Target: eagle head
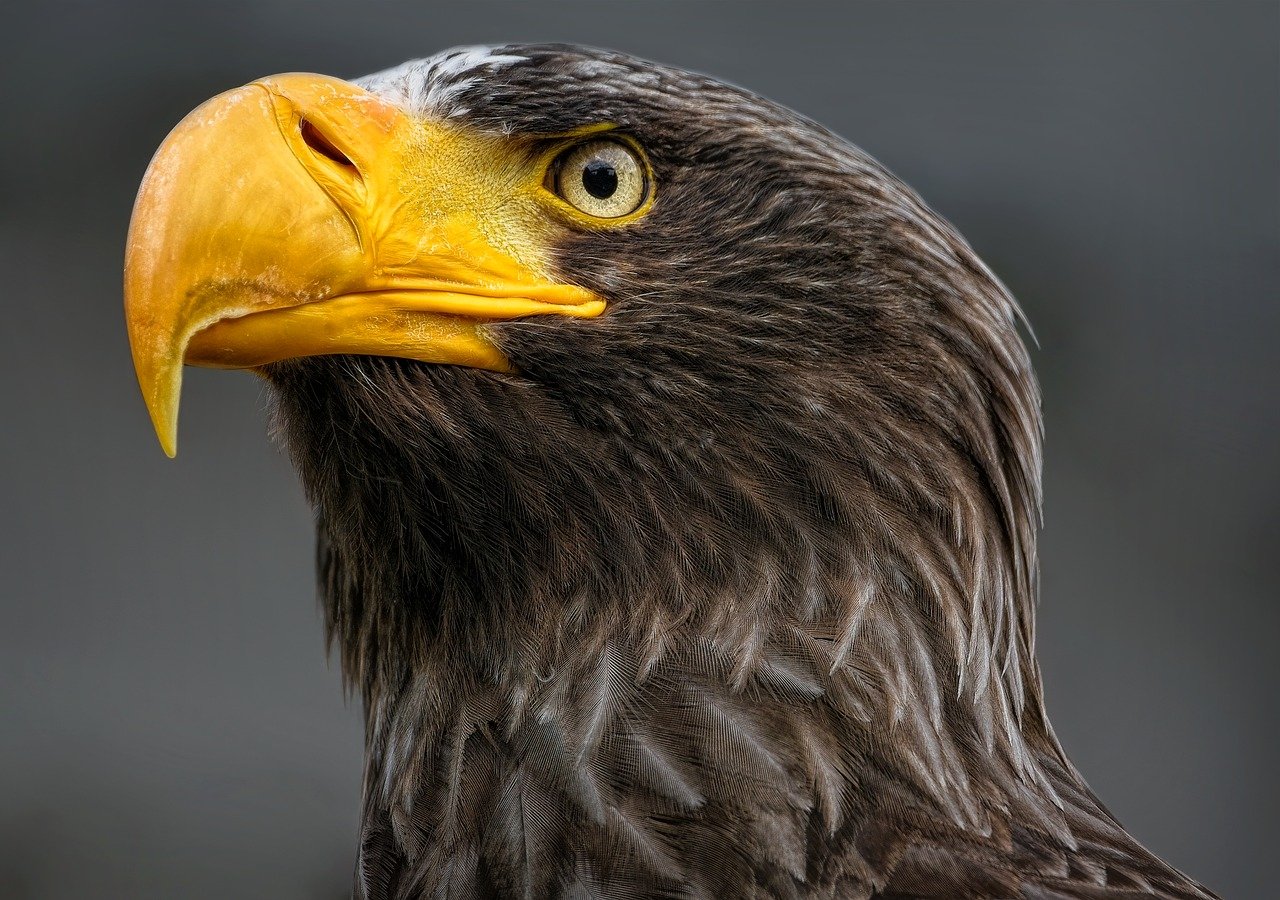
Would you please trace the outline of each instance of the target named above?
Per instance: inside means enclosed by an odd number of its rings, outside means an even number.
[[[801,115],[729,84],[615,53],[558,44],[456,49],[352,82],[302,74],[268,77],[209,101],[175,129],[155,156],[136,203],[126,263],[126,310],[138,376],[164,448],[172,453],[183,364],[253,369],[271,385],[277,430],[317,511],[321,592],[331,638],[366,705],[368,754],[358,895],[557,896],[574,885],[660,896],[1019,896],[1027,884],[1064,891],[1079,881],[1197,890],[1130,840],[1081,783],[1047,726],[1032,645],[1040,471],[1040,407],[1014,300],[954,230],[870,156]],[[1107,858],[1091,868],[1077,861],[1084,845]]]

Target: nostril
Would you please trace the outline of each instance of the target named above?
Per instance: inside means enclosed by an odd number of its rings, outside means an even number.
[[[323,132],[307,119],[302,118],[299,127],[302,140],[313,152],[351,170],[353,174],[358,174],[354,163],[325,136]]]

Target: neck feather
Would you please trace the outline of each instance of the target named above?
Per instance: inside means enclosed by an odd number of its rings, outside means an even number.
[[[598,875],[650,888],[702,873],[711,894],[761,878],[800,879],[815,842],[834,842],[869,873],[884,863],[884,830],[906,836],[941,828],[990,840],[1016,820],[1057,842],[1070,843],[1053,771],[1069,771],[1042,715],[1030,637],[1031,565],[1023,531],[1008,525],[993,474],[958,441],[914,455],[921,434],[866,434],[835,452],[779,457],[768,479],[732,454],[699,442],[687,448],[647,447],[632,434],[623,449],[605,438],[565,449],[562,469],[522,470],[520,453],[495,432],[442,432],[438,418],[451,408],[471,409],[476,423],[548,417],[519,387],[482,373],[462,382],[392,361],[339,359],[298,371],[279,370],[281,428],[318,511],[323,596],[332,637],[367,707],[364,863],[436,884],[505,877],[543,896],[562,873],[521,868],[520,860],[582,858],[586,870],[625,857],[625,870]],[[665,466],[704,467],[684,482],[646,480],[639,494],[634,474]],[[727,828],[746,872],[698,856],[721,853]],[[381,406],[348,386],[375,384]],[[404,429],[433,425],[410,441]]]

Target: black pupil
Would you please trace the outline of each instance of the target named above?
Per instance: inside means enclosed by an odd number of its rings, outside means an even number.
[[[618,185],[618,179],[616,169],[609,163],[600,159],[595,159],[587,163],[582,172],[582,180],[585,190],[594,197],[601,199],[606,199],[614,194]]]

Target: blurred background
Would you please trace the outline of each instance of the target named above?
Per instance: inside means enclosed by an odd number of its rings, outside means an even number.
[[[1036,330],[1047,427],[1046,499],[1039,646],[1051,714],[1064,744],[1095,789],[1143,843],[1230,898],[1274,897],[1277,793],[1280,500],[1280,5],[1155,3],[759,4],[130,2],[11,4],[0,37],[4,140],[0,155],[0,411],[0,898],[326,898],[346,896],[354,854],[362,740],[359,708],[344,700],[336,665],[326,662],[313,588],[311,520],[288,464],[267,440],[260,388],[251,376],[188,369],[180,458],[170,463],[157,446],[134,381],[121,314],[121,256],[133,195],[152,151],[183,114],[211,95],[270,72],[302,70],[352,77],[457,44],[558,39],[602,45],[715,74],[787,103],[868,149],[954,222],[1022,301]]]

